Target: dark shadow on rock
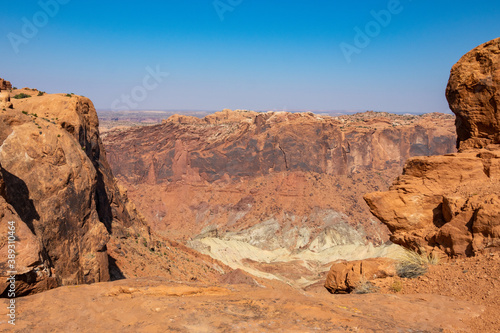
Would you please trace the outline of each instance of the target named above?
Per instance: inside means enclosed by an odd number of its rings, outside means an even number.
[[[446,225],[446,221],[444,217],[443,210],[443,204],[441,203],[437,207],[433,209],[433,223],[437,228],[441,228],[445,223]]]
[[[108,232],[108,233],[112,234],[112,227],[113,215],[110,201],[109,201],[106,189],[106,187],[103,175],[99,167],[96,167],[97,175],[97,183],[96,194],[95,198],[97,211],[98,213],[99,219],[105,226]]]
[[[5,184],[6,200],[15,210],[22,220],[29,228],[33,234],[36,234],[34,229],[33,222],[35,220],[39,220],[40,216],[37,212],[32,200],[30,199],[29,190],[25,182],[21,179],[2,168],[1,173]]]
[[[116,259],[115,259],[111,256],[108,253],[108,261],[110,277],[110,280],[113,281],[125,279],[125,277],[123,273],[120,269],[116,264]]]

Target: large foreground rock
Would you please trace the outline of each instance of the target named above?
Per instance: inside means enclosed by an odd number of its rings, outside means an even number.
[[[179,248],[174,244],[150,234],[149,230],[123,192],[119,190],[107,161],[99,135],[97,114],[91,101],[82,96],[59,94],[39,94],[36,90],[24,89],[13,93],[22,92],[32,97],[13,100],[13,109],[0,110],[0,225],[0,253],[7,253],[7,228],[10,222],[16,226],[16,285],[17,296],[38,292],[56,286],[98,282],[143,274],[174,276],[180,278],[200,276],[201,281],[214,275],[214,281],[221,275],[208,266],[212,263],[194,264],[196,255]],[[5,296],[6,278],[11,270],[5,256],[0,262],[0,295]],[[171,266],[172,257],[184,259],[193,266],[189,270]],[[194,267],[205,272],[203,277]],[[146,267],[147,262],[154,263]]]
[[[447,90],[447,96],[452,110],[457,116],[456,122],[460,152],[443,156],[413,158],[408,161],[403,172],[388,192],[377,192],[366,195],[365,199],[372,213],[388,226],[392,233],[391,240],[406,247],[418,250],[425,248],[429,251],[440,249],[450,255],[472,255],[476,253],[500,248],[500,166],[499,115],[497,107],[499,99],[500,83],[499,77],[500,65],[499,47],[500,39],[495,39],[476,48],[464,56],[452,69]]]
[[[456,121],[458,138],[457,143],[460,149],[475,148],[481,148],[491,144],[500,144],[500,138],[500,55],[500,37],[479,46],[466,54],[453,66],[446,92],[447,98],[451,109],[457,116]]]
[[[334,263],[331,267],[324,285],[327,290],[331,293],[349,293],[357,289],[364,288],[363,284],[367,284],[374,280],[389,277],[396,275],[395,260],[387,258],[371,258],[366,260],[344,261]]]

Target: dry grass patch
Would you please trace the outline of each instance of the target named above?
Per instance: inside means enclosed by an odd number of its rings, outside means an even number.
[[[420,253],[415,251],[405,250],[404,253],[397,258],[398,262],[396,266],[396,271],[398,276],[404,278],[415,278],[424,275],[428,270],[428,265],[436,265],[439,261],[438,257],[432,253],[428,255],[425,251],[421,249]]]

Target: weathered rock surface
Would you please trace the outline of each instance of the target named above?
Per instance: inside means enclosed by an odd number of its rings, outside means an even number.
[[[353,216],[347,223],[355,227],[361,225],[368,231],[360,236],[372,235],[375,242],[384,242],[386,231],[373,224],[361,199],[363,192],[386,187],[392,176],[410,156],[453,152],[453,134],[451,117],[443,115],[406,116],[372,113],[334,118],[307,113],[295,114],[280,112],[275,113],[235,112],[226,110],[200,119],[193,117],[173,116],[160,125],[107,133],[104,140],[113,171],[126,186],[131,197],[156,230],[167,230],[174,238],[187,238],[201,233],[205,227],[214,226],[220,230],[240,231],[263,221],[277,219],[281,226],[288,220],[291,226],[323,224],[316,218],[328,213]],[[308,245],[315,237],[311,237],[300,246]]]
[[[0,91],[3,90],[8,90],[12,89],[12,85],[9,81],[3,80],[5,79],[0,78]]]
[[[452,69],[447,94],[451,109],[457,116],[456,122],[460,152],[443,156],[423,157],[415,157],[408,161],[403,172],[388,192],[366,194],[365,199],[374,215],[387,225],[392,233],[391,240],[396,243],[417,250],[424,248],[428,251],[439,249],[450,255],[472,255],[476,253],[500,248],[500,147],[497,143],[499,130],[497,103],[500,84],[498,77],[500,66],[499,48],[500,38],[479,46],[463,57]]]
[[[251,286],[247,284],[213,285],[199,283],[179,284],[166,279],[148,278],[144,279],[132,279],[74,287],[63,287],[25,298],[17,310],[18,318],[15,326],[3,327],[10,332],[43,332],[47,331],[70,332],[287,332],[413,332],[469,332],[471,327],[464,324],[482,313],[484,306],[450,297],[426,294],[410,295],[385,295],[379,294],[357,295],[329,295],[325,289],[318,293],[306,292],[300,293],[290,287],[274,285],[264,281],[262,286]],[[6,300],[0,300],[0,317],[7,318]]]
[[[54,286],[98,282],[127,276],[160,271],[160,275],[186,277],[204,268],[208,272],[200,278],[218,280],[220,272],[211,267],[214,262],[210,258],[194,259],[203,257],[177,245],[152,235],[127,198],[116,185],[99,136],[97,114],[90,99],[74,95],[68,96],[62,94],[37,96],[38,91],[27,89],[22,91],[32,97],[15,100],[13,110],[0,110],[0,205],[1,233],[7,235],[8,221],[15,225],[17,258],[16,263],[17,296],[49,289]],[[193,265],[199,265],[198,269],[189,274],[169,265],[173,257],[191,258]],[[6,277],[11,270],[4,258],[0,264],[0,277]],[[7,253],[7,236],[0,240],[0,252]],[[154,258],[157,262],[145,271],[143,265]],[[2,278],[0,293],[5,293],[5,278]],[[200,264],[205,259],[212,263]]]
[[[349,293],[362,286],[360,285],[376,279],[384,278],[396,275],[395,260],[388,258],[370,258],[370,259],[351,261],[343,261],[334,263],[331,267],[324,285],[327,290],[331,293]]]
[[[460,149],[477,148],[482,148],[490,144],[500,144],[500,37],[479,46],[466,54],[453,66],[446,91],[446,95],[451,109],[456,115],[457,134],[458,136],[457,145]]]
[[[11,83],[0,78],[0,109],[12,108],[12,104],[10,101],[10,95],[9,90],[12,88]]]

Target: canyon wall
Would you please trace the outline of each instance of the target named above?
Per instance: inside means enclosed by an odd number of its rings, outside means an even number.
[[[107,132],[103,139],[113,171],[128,190],[128,194],[154,230],[171,238],[182,240],[197,250],[222,260],[234,268],[242,268],[256,275],[263,273],[284,274],[295,280],[307,275],[302,266],[313,271],[310,283],[318,277],[318,273],[327,270],[331,261],[342,258],[360,259],[384,254],[368,244],[380,245],[388,240],[388,229],[371,216],[362,198],[365,193],[387,188],[407,158],[417,155],[431,155],[455,152],[455,137],[452,115],[432,114],[417,116],[369,112],[347,116],[333,117],[304,113],[234,111],[224,110],[201,119],[187,116],[172,116],[159,125]],[[289,260],[298,263],[294,269],[287,268]],[[288,274],[294,271],[301,274]]]

